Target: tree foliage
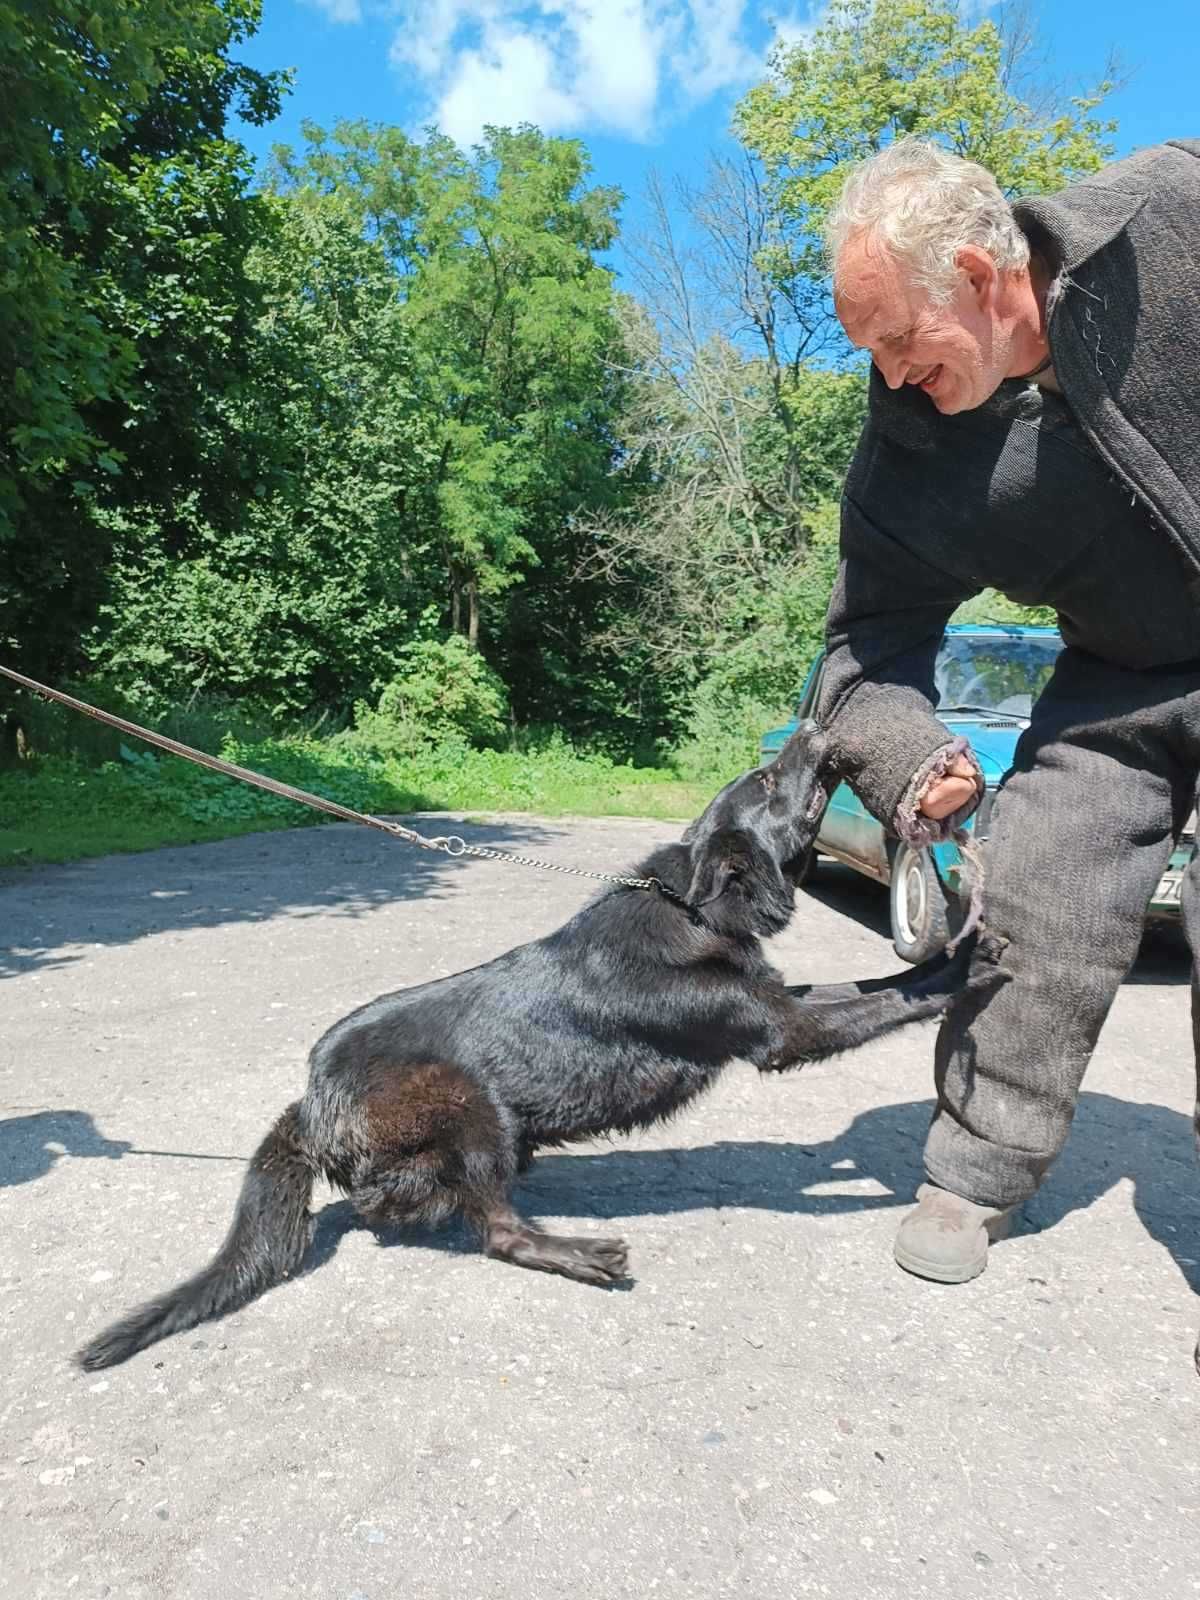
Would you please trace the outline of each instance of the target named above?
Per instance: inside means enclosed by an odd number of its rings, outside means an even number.
[[[248,253],[247,272],[261,306],[243,351],[251,381],[226,396],[226,427],[255,473],[240,484],[235,517],[195,502],[189,528],[164,520],[153,498],[119,518],[111,595],[90,646],[92,657],[151,706],[206,690],[247,695],[280,713],[349,704],[354,695],[376,693],[387,680],[400,646],[419,630],[432,597],[428,563],[413,533],[412,498],[420,494],[435,458],[435,443],[415,390],[411,344],[390,265],[379,245],[364,238],[354,218],[323,196],[272,203],[267,239]]]
[[[502,672],[518,722],[557,720],[575,731],[637,737],[637,725],[657,704],[633,662],[596,644],[613,597],[603,585],[580,578],[584,518],[613,499],[614,410],[620,393],[612,273],[596,259],[615,237],[617,194],[590,186],[587,154],[578,142],[546,138],[535,129],[493,130],[468,154],[437,134],[416,142],[398,129],[346,122],[329,134],[309,126],[305,151],[277,150],[272,187],[285,204],[334,206],[386,259],[409,353],[408,377],[426,433],[422,475],[406,499],[405,567],[424,626],[460,633]]]
[[[125,479],[114,500],[145,495],[171,459],[171,492],[206,453],[200,439],[238,375],[234,341],[244,305],[241,264],[257,223],[242,153],[224,144],[224,118],[232,105],[251,121],[267,120],[276,110],[281,79],[240,66],[228,54],[254,29],[258,0],[169,0],[132,6],[120,0],[46,6],[30,0],[0,2],[0,93],[5,109],[5,138],[0,149],[0,555],[0,645],[29,665],[50,670],[74,663],[80,636],[103,593],[108,547],[104,525],[92,512]],[[198,469],[188,486],[202,488]]]
[[[839,192],[846,168],[906,134],[932,139],[988,168],[1008,194],[1047,192],[1095,169],[1113,152],[1109,140],[1116,123],[1096,114],[1112,87],[1113,63],[1093,89],[1069,98],[1042,81],[1037,70],[1036,41],[1026,13],[1011,7],[994,19],[956,0],[833,0],[811,37],[777,48],[766,80],[748,92],[737,109],[735,125],[744,146],[763,162],[771,179],[772,202],[785,226],[789,246],[779,270],[811,281],[824,279],[819,239],[822,219]]]
[[[286,196],[314,192],[338,196],[391,261],[405,306],[421,398],[434,427],[436,462],[420,512],[424,536],[439,548],[445,570],[450,626],[478,645],[486,600],[502,595],[542,558],[565,513],[597,490],[609,464],[607,355],[613,339],[611,274],[594,259],[616,236],[615,193],[586,187],[589,163],[579,142],[547,138],[535,129],[488,130],[484,143],[467,156],[440,134],[415,143],[398,129],[341,123],[331,136],[309,126],[309,150],[300,158],[278,151],[276,187]]]
[[[426,758],[431,736],[486,745],[538,724],[647,755],[687,730],[708,766],[748,755],[754,729],[789,701],[818,639],[836,557],[836,499],[864,412],[863,375],[842,359],[816,236],[844,165],[906,132],[923,133],[987,163],[1009,190],[1047,189],[1099,164],[1111,126],[1097,116],[1106,85],[1071,102],[1035,87],[1029,30],[1011,14],[999,24],[951,0],[834,0],[814,34],[777,54],[770,77],[739,106],[740,154],[714,159],[698,187],[653,185],[646,232],[624,240],[624,294],[606,258],[618,237],[619,194],[594,182],[584,145],[527,127],[489,130],[475,149],[359,122],[307,128],[302,150],[279,149],[263,174],[226,130],[229,112],[260,123],[274,115],[286,76],[253,71],[235,58],[259,19],[259,0],[94,0],[87,6],[0,0],[0,363],[0,653],[42,676],[97,669],[96,693],[154,716],[235,705],[243,716],[351,718],[345,749]]]
[[[736,113],[740,136],[782,180],[777,199],[793,218],[812,221],[828,206],[841,182],[841,169],[907,134],[933,139],[988,167],[1008,193],[1049,191],[1095,169],[1112,150],[1107,141],[1116,124],[1093,115],[1113,86],[1104,78],[1088,93],[1055,102],[1023,80],[1022,67],[1032,45],[1022,18],[1014,18],[1015,36],[990,17],[977,21],[955,0],[834,0],[811,38],[777,48],[769,79],[746,94]]]
[[[619,422],[625,495],[593,523],[594,544],[584,570],[603,574],[620,600],[603,636],[617,651],[637,651],[673,690],[682,716],[704,745],[737,700],[759,719],[788,702],[818,637],[828,591],[831,512],[862,422],[866,394],[862,378],[813,361],[812,295],[780,280],[774,269],[779,236],[759,168],[749,162],[715,162],[703,187],[670,195],[660,184],[651,187],[650,228],[627,246],[634,297],[624,301],[625,390]]]

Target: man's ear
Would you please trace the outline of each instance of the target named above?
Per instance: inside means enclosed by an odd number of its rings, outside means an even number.
[[[739,829],[720,829],[709,837],[693,851],[693,875],[685,897],[689,906],[700,907],[719,899],[733,882],[745,873],[749,866],[748,839]]]
[[[988,251],[977,245],[966,245],[959,249],[955,257],[955,264],[962,274],[977,305],[983,308],[990,308],[995,302],[999,288],[999,273],[994,259]]]

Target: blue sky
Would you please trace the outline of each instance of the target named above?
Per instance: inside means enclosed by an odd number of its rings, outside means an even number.
[[[281,117],[266,129],[240,129],[244,142],[260,156],[275,142],[301,143],[300,123],[308,119],[327,126],[343,116],[395,123],[414,131],[433,119],[462,143],[469,143],[484,122],[534,121],[548,131],[581,137],[592,152],[596,180],[627,192],[626,218],[635,221],[646,171],[698,176],[708,149],[725,145],[731,109],[744,89],[763,75],[766,54],[775,35],[792,35],[812,20],[808,0],[536,0],[264,0],[263,26],[240,56],[259,68],[294,66],[298,79]],[[1081,88],[1098,77],[1110,48],[1117,51],[1130,74],[1129,83],[1109,102],[1120,123],[1120,151],[1180,135],[1200,136],[1200,0],[1034,0],[1033,11],[1051,73],[1065,88]]]

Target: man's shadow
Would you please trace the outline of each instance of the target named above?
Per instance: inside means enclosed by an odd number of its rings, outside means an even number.
[[[0,1189],[34,1181],[46,1175],[63,1156],[117,1160],[132,1150],[130,1142],[109,1140],[99,1133],[90,1114],[81,1110],[37,1111],[36,1113],[0,1120]]]
[[[641,1150],[613,1144],[604,1149],[542,1155],[517,1187],[517,1205],[532,1214],[596,1219],[664,1216],[725,1206],[819,1217],[908,1207],[923,1176],[921,1155],[933,1103],[923,1099],[874,1108],[856,1116],[842,1132],[825,1141],[722,1141],[697,1148]],[[1037,1195],[1025,1206],[1021,1232],[1043,1232],[1097,1200],[1122,1178],[1132,1181],[1134,1210],[1148,1234],[1168,1252],[1193,1292],[1200,1292],[1200,1178],[1189,1117],[1156,1104],[1124,1101],[1105,1094],[1083,1092],[1068,1146]],[[103,1137],[88,1112],[66,1109],[0,1119],[0,1188],[36,1182],[64,1157],[121,1161],[130,1154],[236,1162],[237,1157],[136,1150],[129,1142]],[[348,1200],[324,1206],[303,1270],[312,1271],[334,1256],[343,1236],[360,1225]],[[456,1252],[478,1249],[464,1227],[436,1231],[413,1228],[376,1231],[380,1245],[423,1244]]]
[[[835,1138],[817,1142],[723,1141],[697,1148],[643,1151],[615,1146],[602,1151],[540,1156],[519,1185],[515,1203],[529,1214],[607,1220],[612,1217],[668,1216],[717,1207],[751,1208],[817,1217],[910,1207],[924,1174],[920,1157],[934,1103],[924,1100],[894,1104],[861,1113]],[[1165,1107],[1086,1092],[1081,1095],[1070,1142],[1040,1191],[1024,1208],[1020,1233],[1048,1231],[1075,1211],[1086,1209],[1123,1178],[1132,1180],[1134,1210],[1149,1235],[1167,1251],[1191,1290],[1200,1295],[1200,1165],[1196,1160],[1190,1119]],[[324,1208],[304,1270],[314,1270],[333,1256],[343,1235],[360,1225],[348,1200]],[[420,1244],[457,1252],[479,1248],[463,1227],[437,1231],[413,1228],[372,1230],[380,1245]]]

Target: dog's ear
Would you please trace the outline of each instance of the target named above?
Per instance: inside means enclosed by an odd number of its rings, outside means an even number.
[[[750,833],[738,828],[720,828],[692,847],[693,873],[686,897],[688,905],[701,912],[706,923],[720,932],[735,935],[752,934],[766,936],[780,931],[790,919],[794,902],[794,890],[785,881],[778,864]],[[728,893],[735,885],[738,892]]]
[[[720,828],[693,848],[693,875],[686,894],[687,904],[699,908],[718,900],[734,881],[746,875],[751,867],[751,842],[745,833],[738,829]]]

